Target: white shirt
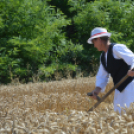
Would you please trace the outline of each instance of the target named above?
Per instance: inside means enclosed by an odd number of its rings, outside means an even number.
[[[115,59],[122,59],[129,65],[131,65],[131,70],[134,66],[134,55],[132,51],[128,49],[125,45],[121,44],[117,44],[113,46],[113,55]],[[104,92],[106,86],[109,80],[109,74],[104,68],[101,62],[100,65],[100,66],[96,76],[96,87],[100,87],[102,89],[101,92]],[[107,53],[105,53],[106,63],[107,61]]]

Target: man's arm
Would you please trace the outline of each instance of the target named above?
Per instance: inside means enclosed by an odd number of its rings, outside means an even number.
[[[93,97],[91,98],[97,99],[96,96],[97,94],[98,96],[99,92],[104,92],[104,91],[109,79],[109,74],[108,73],[104,68],[102,64],[100,64],[100,66],[96,76],[96,86],[94,90],[90,93],[87,93],[87,95]]]
[[[109,80],[109,74],[104,68],[102,64],[100,64],[100,66],[96,76],[96,84],[95,85],[97,88],[98,90],[98,87],[102,89],[101,92],[104,92],[105,90],[105,88]]]
[[[127,64],[131,66],[131,69],[129,70],[128,71],[127,75],[133,77],[134,75],[134,71],[131,71],[134,67],[134,53],[124,45],[122,44],[118,44],[114,46],[113,49],[113,53],[115,58],[119,59],[123,59]]]

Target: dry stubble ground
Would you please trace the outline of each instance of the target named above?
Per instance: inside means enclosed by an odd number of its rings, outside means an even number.
[[[96,101],[89,98],[86,94],[94,89],[95,85],[95,77],[89,77],[87,78],[82,78],[65,80],[45,83],[34,83],[24,84],[16,83],[8,85],[1,85],[0,88],[0,134],[122,134],[126,133],[130,134],[134,134],[134,121],[133,123],[134,117],[134,112],[133,108],[129,109],[126,109],[126,113],[121,116],[113,110],[113,93],[103,102],[101,104],[97,109],[90,113],[87,113],[88,109],[94,105]],[[101,97],[109,90],[114,86],[111,80],[107,86],[106,91],[99,96]]]

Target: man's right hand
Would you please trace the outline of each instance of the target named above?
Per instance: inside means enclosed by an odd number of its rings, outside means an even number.
[[[99,93],[101,90],[101,88],[100,87],[96,87],[92,92],[86,94],[91,97],[92,97],[92,98],[97,100],[97,97],[96,97]]]

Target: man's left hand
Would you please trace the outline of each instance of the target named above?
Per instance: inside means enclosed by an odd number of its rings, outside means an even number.
[[[134,71],[130,70],[129,69],[127,75],[133,77],[134,75]]]

